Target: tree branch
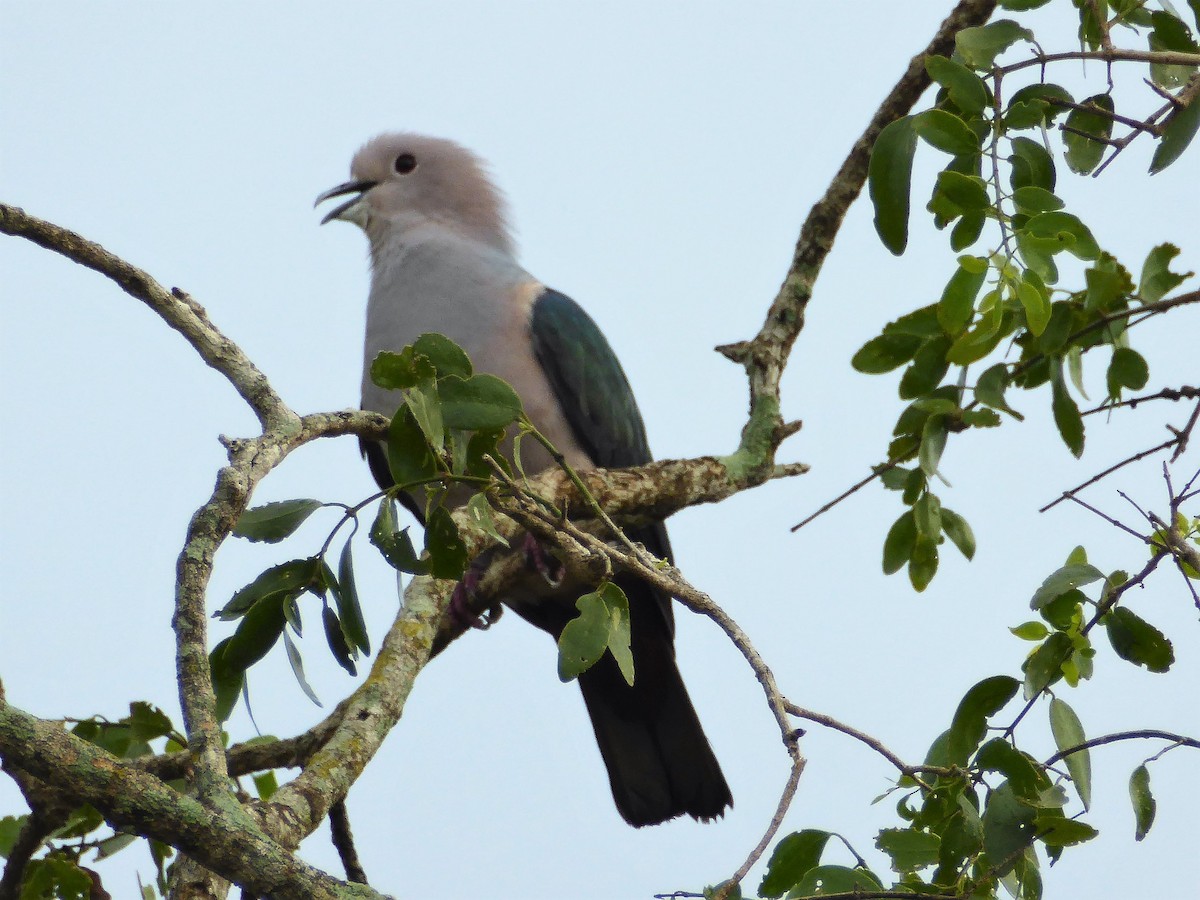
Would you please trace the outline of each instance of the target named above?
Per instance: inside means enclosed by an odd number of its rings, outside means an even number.
[[[126,763],[99,748],[64,731],[57,723],[43,721],[0,701],[0,751],[7,763],[57,786],[70,790],[78,802],[89,803],[102,812],[109,823],[164,840],[213,870],[223,872],[257,894],[282,898],[315,898],[333,900],[352,896],[378,898],[380,894],[365,888],[348,886],[295,858],[290,852],[272,842],[257,828],[237,822]]]
[[[856,200],[866,179],[871,150],[882,128],[908,112],[931,82],[923,64],[927,55],[951,55],[955,34],[962,29],[986,22],[995,8],[996,0],[961,0],[924,50],[912,58],[904,74],[888,94],[852,148],[820,200],[813,207],[803,225],[793,253],[791,265],[759,331],[751,341],[717,347],[719,352],[745,367],[750,383],[750,418],[744,428],[739,449],[731,459],[733,469],[758,471],[771,462],[784,423],[780,414],[780,380],[792,347],[803,327],[805,311],[824,262],[851,204]]]
[[[237,345],[224,336],[211,322],[204,308],[179,289],[169,291],[147,273],[113,254],[100,245],[70,230],[35,217],[16,207],[0,203],[0,232],[24,238],[108,277],[127,293],[146,304],[173,329],[180,333],[208,365],[223,375],[252,409],[264,428],[294,423],[295,417],[271,387],[265,376]]]
[[[1177,745],[1200,749],[1200,740],[1169,732],[1156,729],[1140,729],[1120,732],[1089,739],[1060,751],[1048,758],[1042,765],[1048,767],[1075,753],[1094,747],[1122,741],[1138,739],[1158,739],[1170,741]]]

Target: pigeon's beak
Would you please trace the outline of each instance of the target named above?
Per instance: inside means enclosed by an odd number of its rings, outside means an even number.
[[[351,222],[365,228],[367,210],[363,202],[368,191],[377,185],[377,181],[357,180],[341,184],[319,195],[314,202],[314,207],[333,198],[353,194],[351,198],[335,207],[323,217],[320,224],[325,224],[335,219]]]

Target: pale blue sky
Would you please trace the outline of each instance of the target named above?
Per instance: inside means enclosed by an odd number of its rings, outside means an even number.
[[[4,4],[0,12],[0,198],[86,235],[199,300],[302,413],[356,404],[367,272],[363,237],[349,226],[318,228],[311,198],[345,179],[350,154],[375,132],[405,128],[454,138],[484,155],[509,198],[526,268],[586,306],[605,329],[632,379],[658,456],[717,454],[734,448],[745,411],[744,376],[710,348],[753,335],[784,272],[801,221],[909,57],[924,45],[949,3],[649,3]],[[882,537],[901,507],[875,486],[794,536],[786,529],[863,474],[882,454],[896,413],[895,378],[854,374],[848,357],[888,319],[937,298],[952,267],[946,239],[917,213],[909,253],[897,260],[877,243],[866,203],[854,207],[825,270],[785,382],[785,415],[806,421],[783,455],[813,464],[812,474],[672,518],[671,532],[682,569],[742,624],[795,702],[845,719],[917,762],[974,681],[1016,670],[1027,647],[1003,630],[1028,618],[1027,597],[1080,539],[1103,569],[1140,567],[1144,551],[1133,541],[1076,508],[1036,515],[1045,500],[1158,438],[1163,407],[1090,425],[1082,464],[1049,435],[1048,396],[1017,400],[1029,421],[950,442],[942,501],[970,519],[981,545],[971,565],[948,548],[940,575],[923,596],[878,569]],[[0,240],[4,441],[0,669],[10,701],[43,716],[122,714],[129,699],[151,699],[178,720],[169,626],[174,562],[189,514],[208,497],[222,453],[217,434],[250,434],[255,423],[229,387],[151,313],[99,277],[20,240]],[[680,611],[679,661],[736,800],[720,824],[681,822],[635,832],[617,817],[577,690],[556,681],[553,643],[512,616],[487,634],[470,634],[422,674],[404,718],[348,801],[361,857],[374,885],[405,897],[631,898],[710,884],[730,875],[762,833],[787,773],[787,759],[751,672],[713,625]],[[1148,840],[1136,846],[1124,781],[1152,746],[1097,749],[1094,822],[1103,836],[1045,874],[1050,895],[1110,899],[1177,892],[1196,879],[1192,858],[1200,779],[1182,750],[1153,765],[1160,817]],[[1158,677],[1115,660],[1102,637],[1096,681],[1066,695],[1090,734],[1151,725],[1200,734],[1197,617],[1178,577],[1164,572],[1133,603],[1176,640],[1177,667]],[[1093,225],[1099,242],[1136,267],[1153,244],[1195,234],[1196,153],[1151,180],[1148,143],[1137,143],[1097,182],[1062,173],[1059,192]],[[869,806],[893,775],[884,761],[850,740],[812,727],[802,745],[810,763],[785,827],[841,831],[881,871],[874,832],[895,823],[890,802]],[[355,501],[372,487],[349,439],[305,448],[263,484],[255,501],[301,496]],[[318,719],[277,650],[252,675],[257,722],[264,732],[290,736]],[[232,543],[220,552],[210,600],[214,608],[265,566],[319,546],[321,519],[281,549]],[[1152,386],[1195,383],[1195,311],[1135,338],[1152,352]],[[394,581],[364,543],[357,560],[371,633],[381,636],[395,609]],[[313,686],[329,707],[353,685],[312,634],[301,643]],[[1163,490],[1150,463],[1093,491],[1090,499],[1125,517],[1116,488],[1160,506]],[[113,896],[133,896],[133,867],[150,872],[141,850],[128,850],[105,871]],[[1039,36],[1056,49],[1073,45],[1065,14],[1046,10]],[[340,873],[326,837],[304,844],[306,858]],[[1026,725],[1044,756],[1053,751],[1041,706]],[[922,151],[914,195],[926,195],[939,159]],[[1087,361],[1093,398],[1102,394],[1102,362]],[[9,784],[0,787],[0,814],[21,808]],[[948,638],[963,621],[979,621],[971,643]],[[242,711],[230,723],[237,740],[254,734]],[[1200,268],[1200,247],[1184,245],[1183,267]],[[1053,77],[1077,84],[1082,68],[1071,63]]]

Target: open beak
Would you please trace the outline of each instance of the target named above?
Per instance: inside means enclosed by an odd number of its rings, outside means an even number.
[[[314,202],[314,207],[333,198],[353,194],[351,198],[335,207],[323,217],[320,224],[325,224],[335,219],[349,221],[364,228],[366,216],[366,210],[361,204],[369,190],[377,185],[376,181],[356,180],[341,184],[319,195]]]

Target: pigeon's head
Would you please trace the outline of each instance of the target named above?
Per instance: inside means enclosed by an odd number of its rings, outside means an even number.
[[[482,159],[453,141],[408,133],[385,133],[370,140],[356,154],[351,165],[351,180],[319,195],[317,204],[336,197],[350,196],[322,218],[322,223],[337,219],[355,223],[374,241],[432,222],[509,252],[511,244],[506,223],[504,198],[491,182]]]

